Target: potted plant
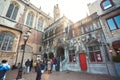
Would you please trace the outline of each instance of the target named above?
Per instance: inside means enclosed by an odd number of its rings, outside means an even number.
[[[120,77],[120,55],[114,55],[116,56],[112,56],[112,61],[114,62],[117,73],[118,77]]]

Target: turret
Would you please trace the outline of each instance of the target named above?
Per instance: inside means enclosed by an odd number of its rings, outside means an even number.
[[[60,10],[57,3],[54,7],[54,13],[53,11],[54,15],[54,21],[58,20],[60,17]]]

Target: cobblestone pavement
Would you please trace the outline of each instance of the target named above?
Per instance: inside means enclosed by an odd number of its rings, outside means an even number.
[[[42,80],[120,80],[120,78],[113,77],[106,75],[91,74],[82,72],[74,72],[68,71],[70,72],[52,72],[51,74],[47,74],[46,71],[42,76]],[[28,73],[24,74],[23,75],[23,80],[35,80],[36,74],[34,70],[31,71],[31,72],[27,74]],[[18,70],[14,70],[12,71],[8,71],[7,73],[6,80],[15,80],[16,76],[17,76]]]

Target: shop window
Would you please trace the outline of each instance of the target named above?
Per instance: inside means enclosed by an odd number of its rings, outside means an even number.
[[[112,17],[108,19],[107,20],[108,28],[109,26],[110,30],[113,30],[120,29],[120,15],[119,15]]]
[[[72,63],[76,62],[76,60],[75,51],[73,50],[69,50],[69,62],[74,62]]]
[[[16,3],[14,3],[10,4],[10,5],[7,12],[6,17],[7,17],[14,20],[16,19],[18,13],[19,7]]]
[[[101,53],[99,46],[93,46],[88,48],[89,50],[90,61],[93,62],[102,62],[102,58]]]
[[[14,35],[13,35],[10,33],[6,32],[2,32],[0,35],[0,50],[7,51],[11,51],[12,49],[13,44],[14,40]]]
[[[30,13],[28,13],[27,18],[26,25],[30,26],[31,27],[32,27],[33,23],[34,16],[32,12]]]
[[[103,11],[104,10],[111,8],[113,5],[113,1],[111,0],[103,0],[100,5]]]

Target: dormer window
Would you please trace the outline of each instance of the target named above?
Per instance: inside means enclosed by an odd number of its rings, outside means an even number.
[[[111,0],[103,0],[100,5],[102,9],[102,10],[106,10],[112,7],[113,5],[113,1]]]

